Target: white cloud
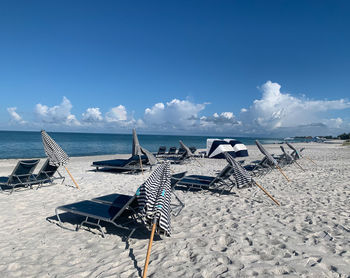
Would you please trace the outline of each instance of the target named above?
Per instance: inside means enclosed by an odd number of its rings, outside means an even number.
[[[74,115],[71,114],[72,105],[70,101],[65,97],[63,97],[63,99],[60,105],[49,107],[45,105],[40,104],[40,103],[36,105],[35,111],[39,120],[45,123],[53,124],[56,125],[77,126],[81,125]]]
[[[18,113],[16,112],[17,108],[18,107],[10,107],[8,108],[7,109],[8,113],[10,114],[11,118],[12,121],[17,123],[24,124],[26,123]]]
[[[268,81],[261,86],[262,98],[253,102],[253,104],[248,111],[243,111],[241,115],[243,122],[248,129],[257,128],[257,129],[274,130],[283,127],[292,127],[309,125],[322,122],[322,113],[331,110],[340,110],[350,108],[350,103],[343,99],[328,101],[330,100],[311,100],[304,98],[295,97],[287,93],[281,93],[279,84]]]
[[[200,119],[202,127],[203,126],[209,127],[232,126],[239,124],[240,124],[236,119],[233,113],[231,112],[222,112],[221,114],[215,113],[211,116],[205,117],[207,116],[202,116]]]
[[[102,113],[100,112],[100,108],[88,108],[85,113],[82,114],[82,121],[90,123],[94,123],[103,121]]]
[[[163,129],[188,129],[195,125],[198,120],[198,114],[205,108],[206,104],[196,104],[191,102],[187,100],[182,100],[175,99],[165,104],[161,103],[157,103],[151,108],[146,108],[144,115],[144,123],[148,126],[153,127],[157,127]]]
[[[245,108],[243,108],[239,111],[242,113],[249,111]]]
[[[114,107],[108,112],[107,112],[105,117],[107,122],[117,122],[126,121],[127,119],[127,113],[126,109],[123,105],[119,105],[119,106]]]

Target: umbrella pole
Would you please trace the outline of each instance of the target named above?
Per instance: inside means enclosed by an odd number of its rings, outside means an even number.
[[[155,231],[156,225],[156,219],[155,219],[153,224],[150,238],[147,252],[145,264],[142,278],[146,278],[147,276],[147,272],[149,261],[151,250],[153,239]]]
[[[279,202],[272,197],[264,188],[255,181],[253,182],[269,197],[274,201],[272,202],[274,202],[279,206],[280,206]]]
[[[68,169],[64,166],[64,167],[72,180],[74,183],[77,189],[81,189],[80,188],[71,174]]]
[[[142,173],[143,175],[143,169],[141,157],[139,154],[139,159]]]
[[[301,169],[305,172],[305,171],[301,166],[298,162],[297,164],[297,161],[294,161],[295,164]]]
[[[314,161],[307,157],[303,156],[304,157],[316,165],[317,165]]]
[[[281,168],[277,165],[276,166],[276,167],[287,180],[289,182],[290,181],[288,177],[285,175]]]

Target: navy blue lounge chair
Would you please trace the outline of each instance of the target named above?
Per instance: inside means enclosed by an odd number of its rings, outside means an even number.
[[[161,156],[166,154],[166,146],[160,146],[157,153],[156,152],[156,156]]]
[[[198,190],[207,189],[221,190],[221,194],[224,190],[230,192],[235,185],[234,181],[230,179],[233,171],[232,167],[230,165],[226,165],[215,177],[211,176],[197,175],[192,175],[186,176],[179,181],[177,185],[186,187],[188,190],[193,189],[200,189]]]
[[[97,161],[93,162],[92,167],[96,167],[97,172],[100,168],[117,170],[121,171],[135,173],[141,171],[140,157],[138,156],[133,156],[128,159],[118,159],[101,161]],[[148,160],[146,156],[142,155],[141,160],[143,168],[148,162]]]
[[[18,161],[18,162],[10,176],[6,177],[0,177],[0,187],[2,191],[6,191],[6,190],[10,189],[10,194],[14,192],[15,187],[28,187],[30,184],[30,179],[33,172],[35,168],[39,162],[39,158],[34,160],[22,160]]]
[[[111,194],[94,198],[91,200],[93,201],[116,206],[120,203],[125,203],[133,197],[129,195],[124,195],[116,193],[112,193],[114,194]],[[174,191],[174,188],[179,181],[185,176],[186,172],[180,172],[182,173],[178,173],[171,176],[171,183],[172,193],[174,194],[176,201],[177,199],[178,204],[176,204],[172,203],[171,205],[174,216],[177,216],[181,211],[185,205],[184,204],[176,194]]]
[[[66,212],[85,217],[85,218],[81,223],[77,225],[77,231],[85,224],[96,226],[100,231],[104,238],[105,234],[101,225],[104,222],[112,224],[116,227],[130,231],[127,237],[127,239],[133,234],[136,228],[131,228],[127,226],[131,221],[137,223],[137,219],[139,218],[137,210],[138,206],[136,198],[136,195],[132,196],[117,194],[111,194],[90,200],[86,200],[78,202],[57,207],[55,210],[60,226],[63,227],[63,224],[59,215],[60,211]],[[121,221],[120,216],[128,211],[130,217],[124,222]]]
[[[44,163],[41,169],[39,170],[38,174],[32,174],[30,178],[30,185],[34,185],[38,184],[40,188],[41,185],[49,183],[52,184],[54,180],[60,179],[63,181],[60,183],[63,183],[65,179],[59,172],[58,170],[59,166],[55,166],[50,164],[48,158]],[[57,174],[56,176],[54,175]]]

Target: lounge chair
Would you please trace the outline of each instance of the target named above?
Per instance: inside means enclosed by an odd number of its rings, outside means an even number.
[[[113,160],[97,161],[93,162],[92,167],[96,167],[96,171],[100,170],[100,168],[107,169],[119,170],[119,171],[135,173],[143,170],[148,161],[147,157],[145,156],[141,156],[142,169],[141,166],[140,161],[140,157],[138,156],[133,156],[128,159],[117,159]]]
[[[167,155],[176,155],[177,148],[175,147],[170,147],[168,152]]]
[[[44,163],[42,167],[39,171],[38,174],[32,174],[30,178],[30,185],[34,185],[39,184],[39,187],[46,183],[48,183],[52,184],[54,180],[60,179],[63,181],[60,183],[63,183],[65,179],[59,172],[58,170],[59,166],[52,165],[49,163],[49,159],[47,159]],[[58,176],[55,176],[56,172]]]
[[[30,178],[35,168],[39,162],[39,158],[34,160],[22,160],[18,161],[18,162],[10,176],[6,177],[0,177],[0,187],[2,191],[4,191],[8,189],[11,189],[10,194],[14,192],[15,187],[28,187],[30,184]]]
[[[136,228],[131,228],[126,225],[133,221],[137,223],[137,204],[136,195],[132,196],[116,194],[112,194],[90,200],[86,200],[57,207],[55,211],[58,220],[61,227],[64,227],[59,214],[62,211],[85,217],[85,218],[76,228],[77,232],[84,224],[95,226],[100,230],[103,237],[106,237],[100,222],[110,223],[116,227],[130,231],[127,237],[127,239],[133,234]],[[120,217],[125,212],[129,212],[132,219],[122,223]]]
[[[119,203],[123,203],[129,200],[133,197],[129,195],[124,195],[115,193],[107,195],[94,198],[91,200],[94,201],[110,205],[118,205]],[[185,205],[184,204],[175,193],[173,189],[180,180],[185,176],[186,172],[180,172],[182,173],[178,173],[171,176],[171,184],[172,192],[178,202],[178,204],[171,203],[171,207],[173,208],[173,212],[174,216],[177,216],[181,211]]]
[[[166,154],[166,146],[160,146],[157,153],[156,152],[156,156],[161,156]]]
[[[233,169],[230,165],[226,165],[215,177],[211,176],[197,175],[192,175],[186,176],[179,181],[177,185],[187,187],[188,190],[195,189],[201,190],[204,189],[220,190],[221,188],[221,193],[225,191],[230,192],[235,185],[234,181],[230,179],[231,174]]]
[[[186,172],[187,171],[175,174],[174,173],[171,177],[171,184],[172,192],[175,197],[176,201],[177,199],[177,204],[173,203],[171,203],[171,206],[174,217],[175,216],[179,215],[185,205],[176,194],[175,192],[175,188],[178,183],[183,179],[186,174]]]

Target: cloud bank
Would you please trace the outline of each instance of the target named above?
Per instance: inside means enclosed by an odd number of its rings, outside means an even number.
[[[40,128],[69,128],[73,130],[100,131],[129,131],[132,127],[136,127],[140,130],[147,131],[171,133],[181,132],[192,134],[216,134],[220,133],[230,135],[267,135],[277,136],[334,134],[350,130],[350,125],[347,119],[325,116],[331,111],[350,109],[350,102],[344,99],[330,100],[317,100],[309,99],[304,96],[300,97],[281,91],[281,84],[268,81],[258,88],[261,92],[261,98],[253,101],[250,107],[242,107],[236,116],[233,111],[219,111],[209,115],[205,111],[209,103],[197,103],[187,100],[174,99],[167,102],[160,102],[146,108],[141,116],[135,119],[132,112],[121,104],[117,104],[105,112],[98,107],[89,107],[79,116],[72,114],[73,106],[68,98],[64,97],[61,103],[50,107],[44,104],[38,103],[34,109],[35,120],[28,119],[24,120],[17,112],[16,106],[7,108],[12,123]]]

